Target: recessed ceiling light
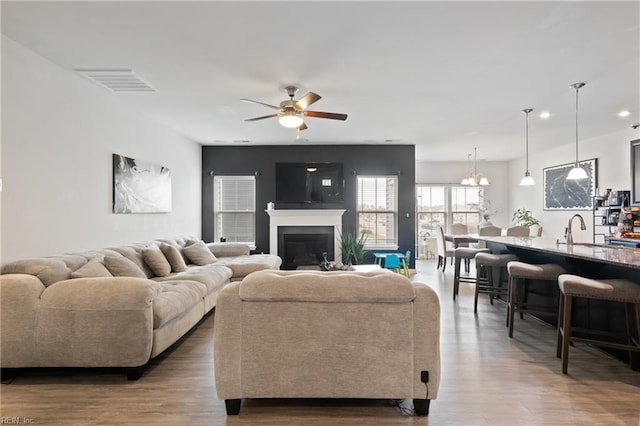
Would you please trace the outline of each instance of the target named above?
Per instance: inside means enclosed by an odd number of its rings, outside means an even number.
[[[539,114],[539,116],[540,118],[545,119],[549,118],[551,114],[547,111],[544,111]]]
[[[624,117],[628,117],[631,114],[629,110],[623,110],[618,113],[618,116],[624,118]]]

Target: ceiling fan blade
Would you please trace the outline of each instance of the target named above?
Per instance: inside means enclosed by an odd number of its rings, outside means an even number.
[[[278,106],[276,106],[268,104],[258,101],[248,99],[242,98],[244,99],[240,99],[241,101],[259,104],[270,108],[279,110],[281,108]]]
[[[302,110],[306,109],[308,106],[316,102],[320,99],[321,99],[321,96],[317,94],[312,92],[309,92],[306,94],[300,99],[296,102],[295,107]]]
[[[255,121],[269,118],[276,117],[280,114],[271,114],[269,115],[263,116],[247,119],[243,120],[246,121]]]
[[[299,132],[300,131],[307,129],[309,127],[306,125],[307,124],[303,122],[298,128]]]
[[[333,113],[314,111],[305,111],[302,113],[306,116],[312,117],[323,118],[339,120],[346,120],[347,118],[347,114]]]

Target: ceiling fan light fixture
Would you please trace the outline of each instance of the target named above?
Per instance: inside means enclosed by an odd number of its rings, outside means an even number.
[[[289,111],[279,117],[279,122],[283,127],[290,128],[297,128],[303,124],[303,119],[294,111]]]

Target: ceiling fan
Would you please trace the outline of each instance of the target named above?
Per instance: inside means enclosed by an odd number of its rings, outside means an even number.
[[[288,128],[296,128],[300,131],[308,128],[302,117],[312,117],[339,120],[346,120],[347,114],[312,111],[306,110],[307,107],[321,99],[321,96],[310,91],[297,101],[293,99],[298,89],[296,86],[285,86],[285,91],[288,95],[290,99],[281,102],[279,106],[272,105],[257,101],[248,99],[241,99],[242,101],[255,103],[266,106],[270,108],[278,110],[278,112],[273,114],[247,119],[244,121],[255,121],[270,118],[278,117],[281,125]]]

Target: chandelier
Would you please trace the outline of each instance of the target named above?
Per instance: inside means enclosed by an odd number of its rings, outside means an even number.
[[[474,147],[474,158],[473,167],[469,176],[466,177],[461,180],[461,185],[472,186],[486,186],[490,184],[487,178],[478,174],[477,169],[477,147]],[[467,154],[469,163],[470,161],[471,154]]]

